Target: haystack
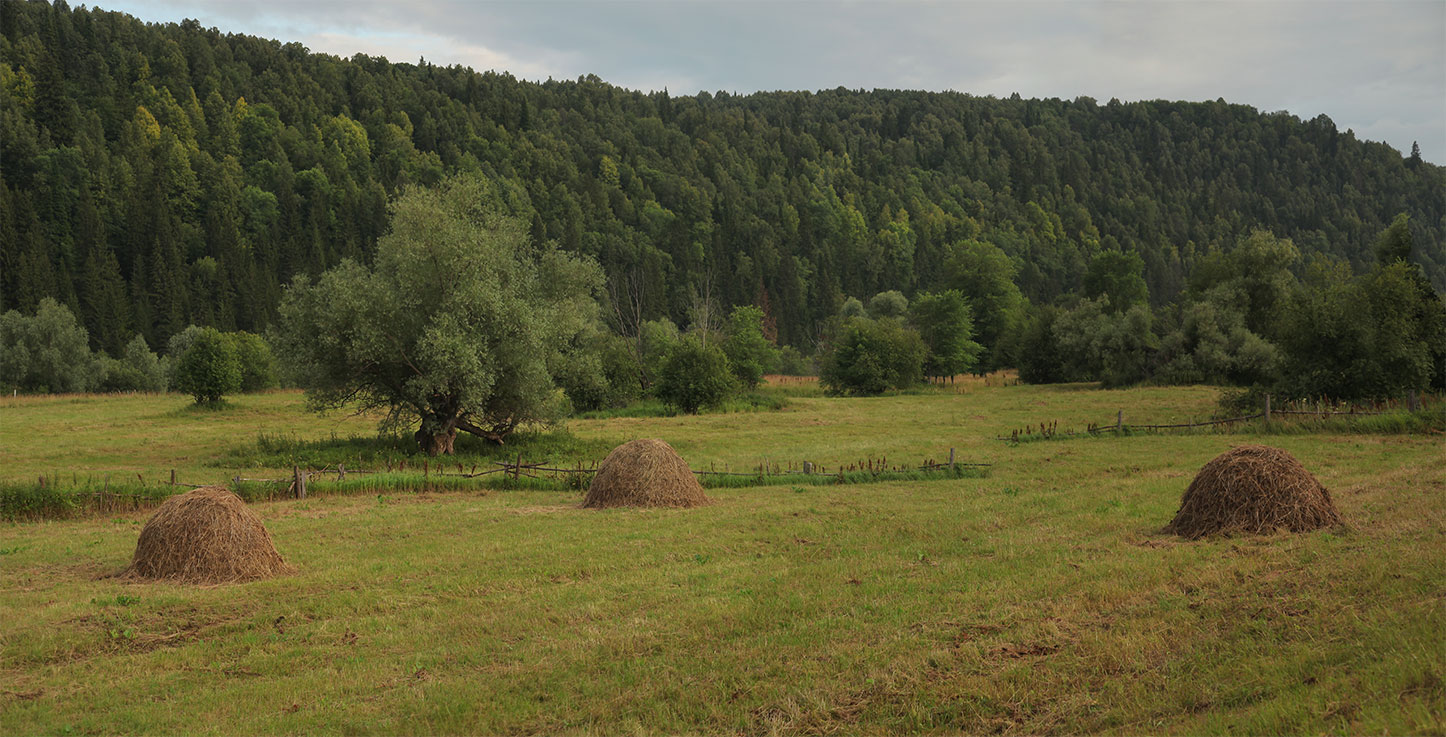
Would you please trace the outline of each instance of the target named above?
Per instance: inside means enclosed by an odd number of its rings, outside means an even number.
[[[1300,532],[1336,525],[1341,522],[1328,490],[1287,451],[1262,445],[1241,445],[1222,453],[1204,466],[1185,492],[1178,512],[1166,530],[1190,539],[1230,532],[1268,533],[1279,529]]]
[[[209,486],[196,489],[166,500],[148,521],[141,532],[131,566],[126,572],[128,577],[206,584],[246,581],[278,575],[292,570],[279,555],[259,517],[236,495],[223,486]]]
[[[694,507],[710,503],[699,482],[686,463],[669,444],[659,439],[637,439],[617,447],[601,462],[582,506],[592,508],[627,506],[648,507]]]

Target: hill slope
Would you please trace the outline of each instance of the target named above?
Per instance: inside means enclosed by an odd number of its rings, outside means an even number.
[[[468,69],[311,54],[303,46],[204,29],[193,21],[150,26],[124,14],[3,0],[0,15],[0,309],[29,309],[49,295],[77,309],[97,346],[116,351],[137,331],[155,346],[191,322],[258,331],[270,321],[282,287],[295,272],[316,272],[346,257],[366,258],[386,225],[386,202],[401,186],[432,183],[452,170],[478,170],[506,183],[515,211],[531,221],[533,234],[595,256],[614,278],[641,286],[646,312],[683,321],[694,292],[707,290],[727,303],[767,303],[784,342],[805,344],[845,297],[937,287],[952,244],[969,238],[996,244],[1016,262],[1020,287],[1035,302],[1077,291],[1087,258],[1105,247],[1137,251],[1144,259],[1152,302],[1171,302],[1199,256],[1260,226],[1294,239],[1304,252],[1369,263],[1371,242],[1397,212],[1411,213],[1418,260],[1439,290],[1446,286],[1446,170],[1337,129],[1325,115],[1309,121],[1222,102],[1111,102],[980,98],[963,94],[875,90],[674,96],[627,91],[593,78],[537,84]]]

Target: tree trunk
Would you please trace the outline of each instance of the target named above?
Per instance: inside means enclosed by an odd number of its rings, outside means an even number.
[[[453,455],[459,419],[454,416],[441,416],[435,414],[427,417],[423,417],[421,425],[413,436],[420,448],[430,456],[447,455]]]
[[[420,448],[430,456],[447,455],[453,454],[456,434],[456,427],[447,430],[441,429],[430,431],[424,428],[417,431],[413,436]]]

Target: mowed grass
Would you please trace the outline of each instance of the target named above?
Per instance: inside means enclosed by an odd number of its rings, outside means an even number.
[[[830,466],[885,456],[893,463],[945,458],[995,463],[988,478],[846,486],[711,489],[716,505],[688,511],[581,511],[578,492],[497,491],[326,497],[255,505],[296,576],[212,589],[111,579],[127,564],[144,515],[0,526],[0,733],[887,733],[1443,733],[1446,720],[1446,452],[1440,435],[1281,435],[1262,439],[1295,453],[1333,492],[1348,527],[1300,535],[1251,536],[1192,542],[1159,533],[1196,469],[1247,435],[1142,436],[1010,445],[994,438],[1026,424],[1101,422],[1121,410],[1141,422],[1198,419],[1210,413],[1216,390],[1203,388],[1102,391],[1081,387],[975,386],[872,399],[829,399],[795,391],[780,412],[574,421],[568,429],[584,443],[662,436],[698,468],[809,460]],[[19,479],[72,467],[80,473],[168,468],[227,479],[234,471],[214,465],[268,432],[315,438],[370,432],[369,421],[303,415],[298,394],[241,397],[229,411],[193,415],[178,397],[35,399],[0,403],[4,475]],[[73,429],[89,443],[58,448]]]

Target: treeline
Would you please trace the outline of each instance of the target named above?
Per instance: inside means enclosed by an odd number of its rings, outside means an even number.
[[[476,172],[499,184],[510,211],[524,220],[531,238],[598,261],[614,302],[630,305],[627,321],[688,324],[695,304],[757,305],[780,343],[814,353],[847,300],[895,290],[909,296],[958,290],[970,298],[983,368],[1000,364],[1005,325],[970,285],[1007,272],[1023,305],[1056,305],[1066,312],[1099,289],[1112,261],[1136,268],[1155,319],[1184,321],[1181,305],[1203,293],[1195,277],[1257,228],[1291,241],[1302,256],[1287,270],[1309,280],[1312,267],[1357,276],[1374,268],[1373,241],[1397,213],[1408,212],[1413,261],[1437,290],[1446,289],[1446,169],[1340,131],[1323,115],[1307,121],[1221,101],[1200,103],[1037,100],[881,90],[676,96],[626,91],[591,77],[537,84],[463,68],[311,54],[300,45],[225,33],[194,23],[148,25],[123,14],[37,2],[0,0],[0,307],[30,315],[49,297],[76,313],[93,349],[121,358],[137,336],[158,347],[190,324],[259,334],[275,321],[284,287],[297,275],[315,276],[347,257],[368,264],[387,225],[387,205],[407,184],[434,185],[453,172]]]
[[[191,326],[169,338],[165,355],[157,356],[139,334],[131,339],[117,357],[89,348],[89,334],[68,308],[50,298],[44,298],[31,316],[12,310],[0,315],[0,390],[31,393],[138,392],[179,391],[193,395],[198,402],[219,400],[224,394],[261,391],[279,386],[278,366],[268,342],[259,335],[245,332],[222,333],[214,328]]]
[[[1419,264],[1411,263],[1412,241],[1407,215],[1402,214],[1375,240],[1375,262],[1364,274],[1353,274],[1346,264],[1328,259],[1313,260],[1297,278],[1301,255],[1294,243],[1257,230],[1231,249],[1214,253],[1195,269],[1179,302],[1153,311],[1147,301],[1147,288],[1127,259],[1098,258],[1087,276],[1098,281],[1097,287],[1072,304],[1031,308],[1007,342],[1009,355],[1021,378],[1032,383],[1097,380],[1110,387],[1141,383],[1230,385],[1250,388],[1245,403],[1255,406],[1254,395],[1267,391],[1284,398],[1349,400],[1399,398],[1418,390],[1446,391],[1446,299],[1432,288]]]

